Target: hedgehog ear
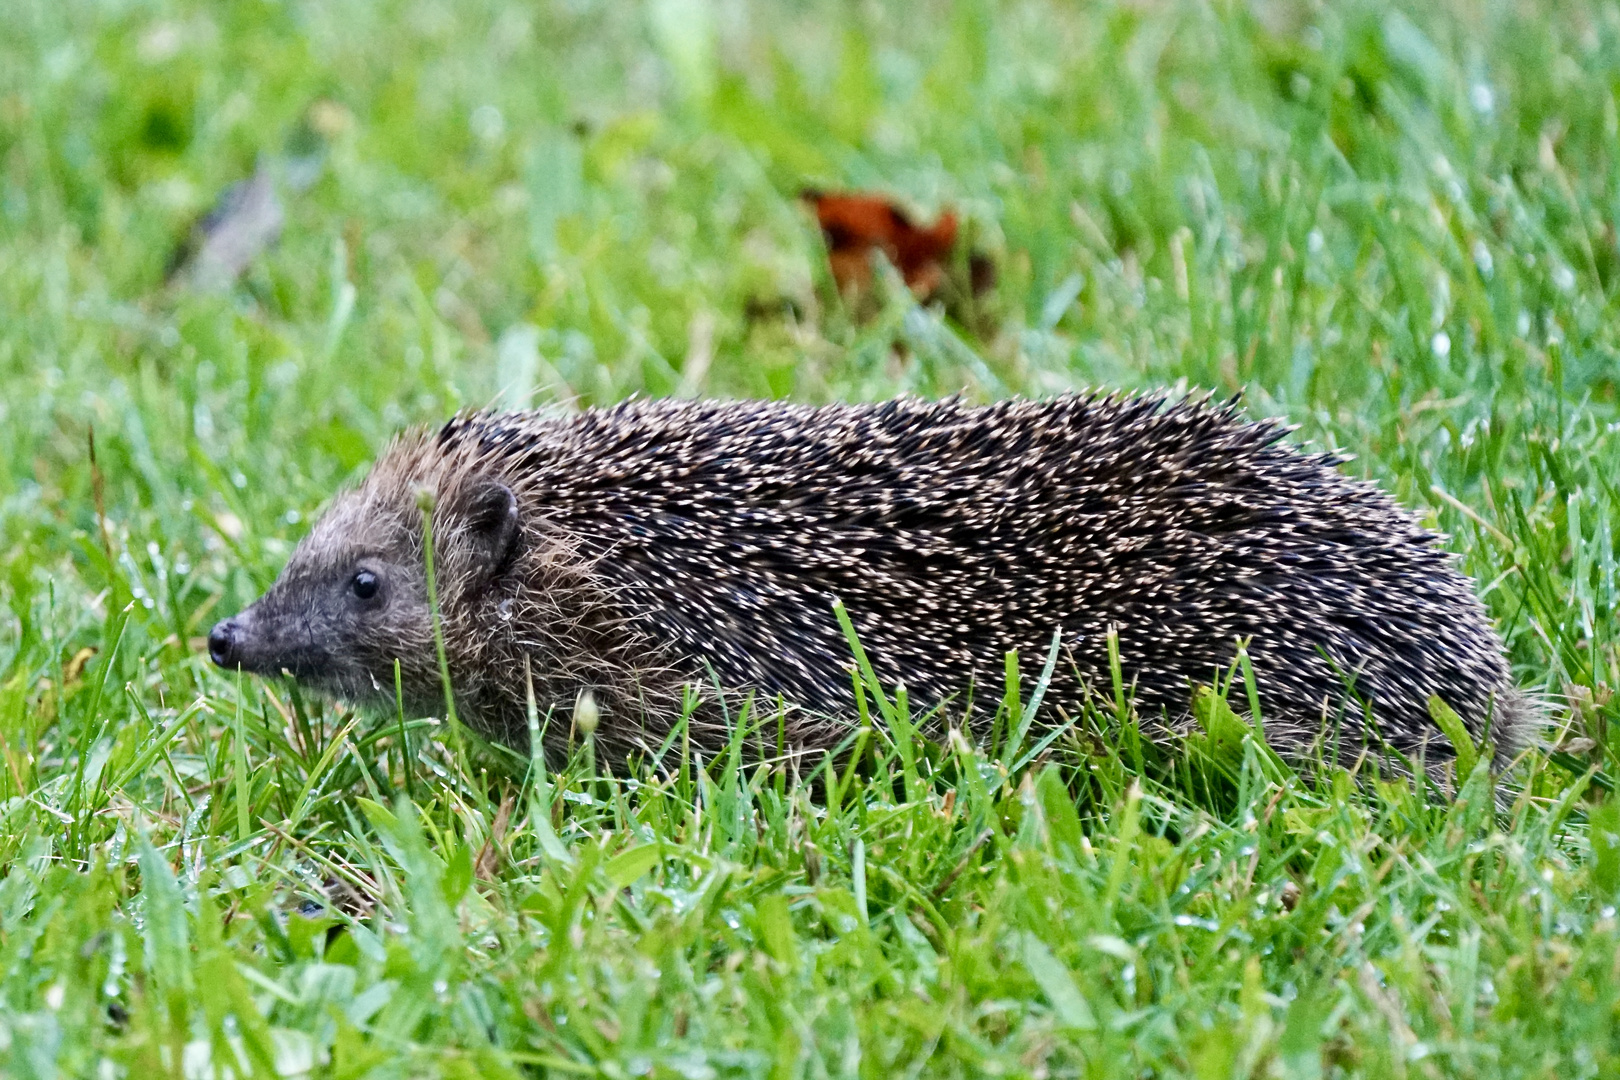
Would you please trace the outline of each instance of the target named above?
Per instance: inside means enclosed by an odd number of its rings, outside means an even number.
[[[467,490],[465,516],[471,551],[471,564],[468,568],[472,577],[482,583],[494,578],[507,569],[516,553],[521,530],[518,501],[510,487],[495,478],[485,477],[472,482]]]

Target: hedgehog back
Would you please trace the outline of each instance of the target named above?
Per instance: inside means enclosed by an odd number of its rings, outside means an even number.
[[[1047,700],[1071,705],[1082,684],[1109,685],[1104,635],[1116,626],[1126,675],[1144,715],[1175,726],[1186,719],[1192,688],[1232,664],[1237,639],[1249,639],[1269,738],[1284,746],[1312,739],[1346,702],[1346,684],[1377,713],[1381,738],[1409,753],[1436,736],[1425,703],[1438,693],[1477,730],[1508,680],[1498,641],[1469,585],[1431,535],[1373,486],[1342,476],[1335,456],[1305,454],[1282,444],[1284,427],[1242,420],[1235,407],[1151,396],[1009,401],[975,408],[956,400],[811,407],[762,402],[636,402],[559,421],[525,413],[462,416],[440,431],[440,445],[478,444],[479,455],[506,476],[542,527],[568,537],[627,619],[693,679],[708,665],[725,686],[760,689],[814,711],[841,716],[851,710],[850,652],[831,609],[842,598],[880,679],[905,683],[913,701],[927,708],[977,685],[997,696],[1008,649],[1036,663],[1060,630],[1065,650]],[[1362,707],[1352,700],[1344,728],[1359,746]]]

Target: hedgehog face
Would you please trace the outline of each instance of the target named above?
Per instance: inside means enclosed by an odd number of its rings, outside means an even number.
[[[443,703],[426,578],[421,514],[399,485],[369,483],[339,498],[298,546],[272,589],[243,612],[214,626],[209,639],[210,655],[218,666],[267,676],[287,674],[318,692],[360,703],[393,705],[397,662],[405,708],[421,715]],[[517,502],[504,483],[480,479],[445,492],[435,526],[440,604],[453,608],[469,584],[486,582],[509,562],[517,537]]]
[[[395,658],[408,670],[418,665],[411,655],[432,644],[424,575],[417,545],[385,516],[374,514],[360,492],[341,498],[297,548],[273,588],[243,612],[214,626],[209,638],[210,654],[217,665],[263,675],[288,674],[319,692],[358,701],[393,698]]]

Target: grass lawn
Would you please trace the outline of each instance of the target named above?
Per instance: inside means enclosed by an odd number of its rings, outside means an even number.
[[[0,41],[0,1067],[7,1077],[444,1076],[1612,1077],[1620,1074],[1620,652],[1614,528],[1620,523],[1620,14],[1601,3],[1040,2],[879,3],[571,0],[7,0]],[[843,399],[963,392],[975,400],[1092,386],[1242,391],[1253,414],[1285,417],[1444,530],[1503,631],[1520,682],[1550,694],[1557,727],[1506,783],[1475,769],[1455,802],[1364,770],[1292,775],[1229,730],[1178,745],[1143,746],[1122,693],[1041,746],[1048,708],[1018,745],[908,747],[883,737],[836,783],[733,753],[656,773],[599,774],[586,753],[549,775],[491,747],[458,756],[444,724],[366,716],[212,668],[198,639],[268,584],[322,502],[399,428],[483,403],[607,403],[633,393]],[[924,219],[953,206],[1000,272],[975,319],[951,321],[888,287],[859,319],[832,292],[819,234],[796,194],[806,184],[893,192]],[[209,290],[165,275],[194,221],[257,166],[275,183],[286,216],[280,240],[235,285]],[[1004,729],[1028,711],[1044,657],[1026,656],[1001,708]]]

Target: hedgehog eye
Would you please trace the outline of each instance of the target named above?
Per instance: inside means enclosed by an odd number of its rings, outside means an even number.
[[[355,596],[362,600],[372,599],[377,593],[379,584],[377,576],[370,571],[360,570],[351,581],[351,589]]]

